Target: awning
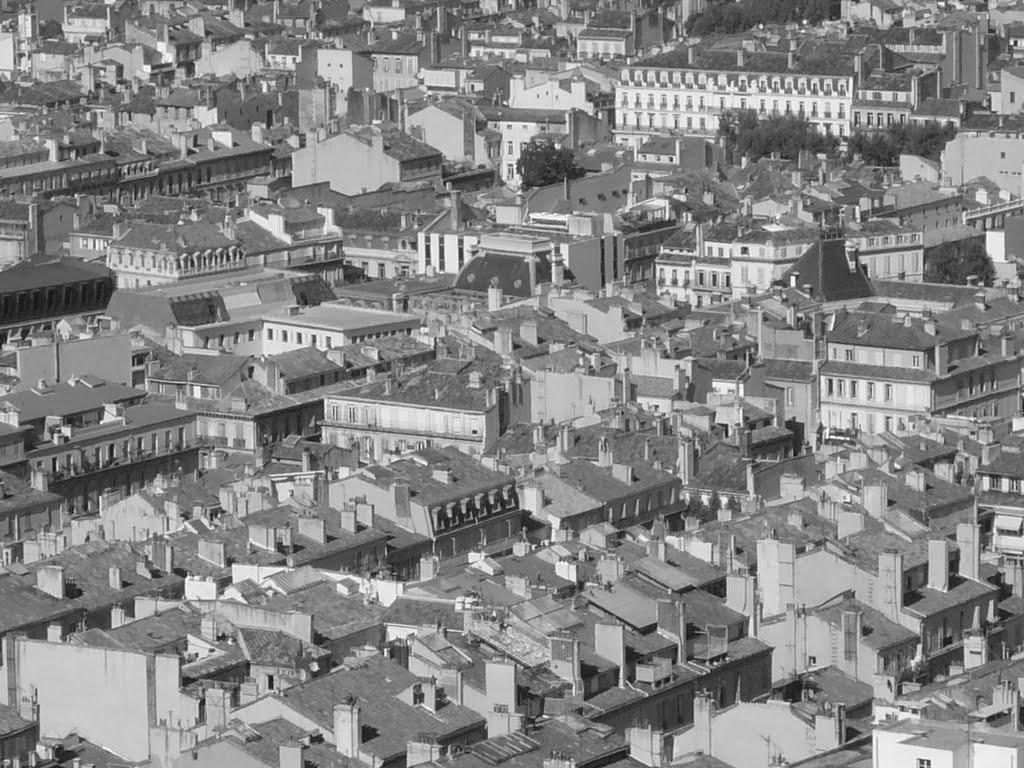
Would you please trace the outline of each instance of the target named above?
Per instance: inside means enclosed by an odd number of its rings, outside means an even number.
[[[994,528],[998,530],[1010,531],[1020,533],[1024,524],[1024,518],[1010,515],[999,515],[995,515]]]

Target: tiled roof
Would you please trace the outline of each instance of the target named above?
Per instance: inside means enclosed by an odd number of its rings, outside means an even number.
[[[386,763],[405,753],[407,744],[423,733],[434,733],[442,742],[446,737],[477,727],[484,730],[486,721],[478,713],[448,701],[435,712],[401,701],[400,695],[421,680],[396,662],[379,656],[362,659],[358,663],[285,690],[280,696],[283,704],[306,716],[324,731],[334,731],[334,706],[348,697],[354,697],[361,709],[365,736],[360,749]]]
[[[125,233],[113,242],[118,246],[128,248],[182,253],[200,250],[226,248],[240,244],[238,240],[226,236],[214,225],[201,221],[172,225],[154,224],[142,222],[133,223]]]

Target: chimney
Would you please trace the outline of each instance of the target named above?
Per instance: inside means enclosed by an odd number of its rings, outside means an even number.
[[[563,457],[568,457],[568,453],[574,444],[574,440],[572,427],[567,423],[562,423],[559,429],[557,447],[558,453]]]
[[[304,754],[305,747],[300,743],[291,742],[279,745],[279,768],[304,768],[305,761]]]
[[[488,288],[488,312],[494,312],[500,310],[503,303],[503,290],[499,286],[493,285]]]
[[[619,622],[611,623],[598,622],[595,626],[595,651],[605,659],[616,664],[619,670],[618,679],[618,687],[625,688],[627,684],[627,679],[624,626]]]
[[[888,485],[883,482],[876,484],[865,485],[862,490],[862,504],[869,516],[875,519],[881,519],[883,515],[888,509]]]
[[[207,539],[200,539],[198,543],[198,556],[202,559],[220,568],[228,568],[225,543],[222,541],[215,541]]]
[[[944,592],[948,591],[949,585],[949,560],[945,539],[933,539],[928,542],[928,589]]]
[[[123,582],[121,570],[119,567],[110,567],[108,574],[108,582],[109,586],[112,590],[119,591],[123,588]]]
[[[510,716],[516,716],[518,702],[515,663],[500,658],[485,661],[485,708],[488,715],[488,735],[492,737],[510,732]]]
[[[687,658],[687,623],[685,603],[677,598],[673,600],[659,599],[656,605],[657,629],[658,633],[668,638],[676,640],[677,652],[677,663],[683,664]]]
[[[956,535],[959,552],[959,566],[958,573],[960,577],[976,581],[980,580],[980,538],[978,525],[974,522],[957,524]]]
[[[355,700],[350,698],[347,702],[334,705],[334,735],[337,752],[343,756],[353,759],[359,759],[362,732],[361,711]]]
[[[36,587],[41,591],[57,599],[62,599],[66,596],[65,587],[64,570],[62,566],[48,565],[39,568],[36,572]]]
[[[887,618],[898,623],[902,609],[904,595],[903,566],[903,557],[901,552],[894,548],[886,548],[878,556],[878,564],[879,588],[875,594],[881,593],[881,601],[880,610]]]
[[[392,499],[395,509],[395,514],[399,520],[407,520],[411,519],[411,511],[410,490],[408,481],[403,478],[398,478],[392,484]]]
[[[608,435],[603,435],[599,438],[598,445],[598,467],[605,469],[611,469],[614,463],[613,458],[612,442]]]
[[[648,724],[641,726],[634,726],[627,729],[626,736],[629,747],[629,757],[638,763],[649,768],[660,768],[668,762],[664,759],[664,734],[660,731],[656,731]]]
[[[712,699],[708,694],[702,692],[694,696],[693,704],[694,710],[694,733],[696,737],[695,747],[706,755],[712,755],[713,742],[712,737],[712,721],[714,706]]]
[[[453,232],[458,233],[461,228],[461,202],[460,204],[461,191],[453,189],[450,193],[450,223]]]
[[[228,690],[216,687],[206,688],[204,695],[204,700],[206,711],[206,723],[208,731],[226,727],[229,721],[230,703],[230,695]],[[285,768],[283,762],[281,768]]]
[[[678,445],[677,473],[684,488],[689,486],[693,480],[695,468],[694,443],[692,439],[681,434]]]

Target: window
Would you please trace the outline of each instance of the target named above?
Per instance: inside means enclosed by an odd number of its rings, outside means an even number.
[[[786,386],[786,406],[793,406],[795,401],[794,388],[790,386]]]
[[[271,340],[271,342],[274,338],[274,333],[273,329],[268,328],[267,331],[267,340]]]
[[[931,759],[923,758],[917,758],[916,763],[916,768],[932,768],[932,763]]]
[[[284,342],[288,342],[288,331],[286,330],[282,330],[281,333],[281,341]]]
[[[867,384],[867,400],[875,400],[875,385],[872,381]]]
[[[845,360],[850,362],[854,361],[854,349],[845,349]]]
[[[834,395],[834,379],[828,378],[826,381],[827,391],[827,395],[831,396]]]
[[[919,355],[915,355],[913,356],[912,357],[912,367],[917,368],[921,367],[920,366],[920,357]]]
[[[893,390],[892,385],[888,384],[884,384],[884,400],[887,402],[891,402],[893,398]]]
[[[857,398],[858,394],[858,382],[855,380],[850,380],[850,398]]]

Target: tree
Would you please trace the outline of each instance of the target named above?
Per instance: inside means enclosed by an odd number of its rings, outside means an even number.
[[[39,28],[39,35],[41,39],[60,39],[63,35],[62,25],[57,20],[47,20],[40,23]]]
[[[833,0],[740,0],[712,3],[700,14],[690,17],[685,27],[689,35],[702,36],[718,33],[731,34],[744,31],[760,24],[781,24],[806,21],[813,26],[825,20],[839,18],[841,10],[840,3]]]
[[[976,237],[970,239],[944,243],[932,249],[925,256],[925,278],[927,282],[966,285],[969,277],[975,277],[980,285],[989,285],[994,280],[995,274],[994,267],[982,241]]]
[[[566,148],[558,147],[548,142],[531,142],[523,149],[517,164],[517,170],[522,180],[523,188],[539,187],[561,182],[567,178],[571,180],[582,177],[586,171],[575,164],[573,152]]]
[[[925,124],[900,124],[889,126],[884,132],[870,133],[858,132],[851,137],[849,143],[849,151],[854,154],[860,154],[867,165],[882,166],[895,166],[899,164],[899,155],[904,154],[916,155],[938,162],[947,142],[956,135],[956,127],[934,123]]]
[[[729,496],[726,503],[727,508],[734,516],[738,515],[741,511],[741,505],[736,496]]]
[[[710,497],[708,509],[710,514],[716,517],[722,506],[721,498],[715,490]]]
[[[786,115],[777,115],[761,120],[755,111],[747,110],[738,112],[727,113],[720,118],[719,133],[725,140],[726,146],[739,155],[746,155],[753,163],[762,157],[777,153],[782,159],[797,160],[802,152],[834,154],[838,147],[838,138],[822,134],[808,121],[798,116]]]

